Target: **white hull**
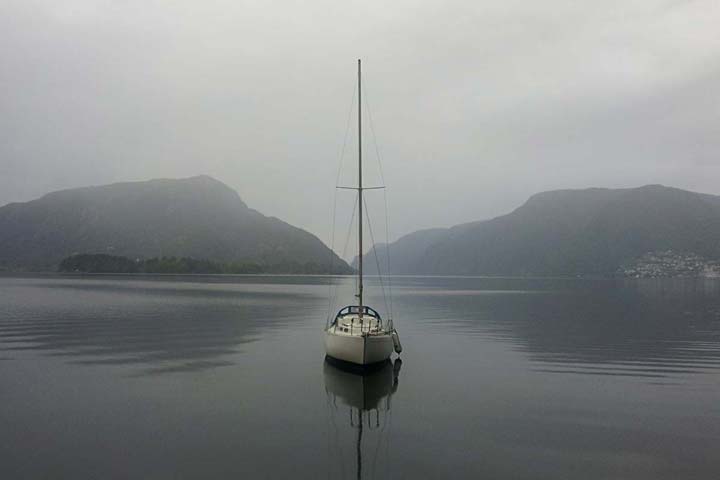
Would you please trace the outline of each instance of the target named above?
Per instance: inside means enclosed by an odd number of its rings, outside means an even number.
[[[327,355],[336,359],[360,365],[368,365],[384,361],[390,358],[394,348],[393,338],[391,333],[372,335],[346,335],[334,333],[331,328],[325,331],[325,345]]]

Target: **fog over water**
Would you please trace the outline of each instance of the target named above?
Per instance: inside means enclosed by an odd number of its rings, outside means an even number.
[[[249,205],[327,238],[332,193],[355,82],[355,58],[363,57],[367,92],[390,191],[392,238],[419,228],[450,225],[505,213],[539,190],[594,186],[621,187],[658,183],[718,194],[720,70],[720,3],[713,1],[520,2],[516,1],[387,2],[281,2],[195,1],[147,2],[4,0],[0,6],[0,203],[29,200],[56,189],[121,181],[209,174],[235,188]],[[351,135],[347,148],[343,182],[354,181],[353,157],[357,140]],[[369,128],[367,184],[380,181]]]

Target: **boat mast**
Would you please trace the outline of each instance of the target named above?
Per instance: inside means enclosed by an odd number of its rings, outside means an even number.
[[[358,270],[359,280],[358,285],[359,311],[359,316],[362,320],[363,312],[363,225],[362,170],[362,122],[361,109],[362,105],[361,94],[361,60],[358,58],[358,188],[359,224],[358,231],[359,241]]]

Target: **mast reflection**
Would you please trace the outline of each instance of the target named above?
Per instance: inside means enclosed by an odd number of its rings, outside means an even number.
[[[368,367],[358,367],[326,357],[323,369],[329,417],[333,430],[334,438],[329,439],[330,457],[339,463],[340,477],[346,477],[346,465],[342,442],[344,432],[352,432],[354,443],[354,454],[355,478],[359,479],[363,478],[363,434],[376,438],[370,438],[371,469],[374,477],[378,456],[388,453],[390,415],[393,395],[398,389],[398,380],[402,362],[399,358],[394,361],[388,360],[377,365]],[[381,449],[384,442],[385,448]]]

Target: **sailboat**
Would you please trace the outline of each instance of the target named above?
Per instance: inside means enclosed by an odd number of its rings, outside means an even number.
[[[358,191],[358,287],[356,297],[359,303],[341,308],[325,330],[326,355],[334,359],[362,366],[375,364],[389,359],[394,349],[399,354],[402,350],[398,334],[391,321],[386,323],[376,310],[364,304],[363,299],[363,186],[362,163],[362,117],[361,62],[358,58],[358,186],[352,188]]]

